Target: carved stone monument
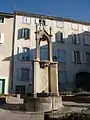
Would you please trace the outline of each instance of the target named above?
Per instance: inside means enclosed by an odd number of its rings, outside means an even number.
[[[58,62],[54,62],[52,59],[52,36],[51,32],[52,28],[50,26],[49,30],[49,34],[45,29],[45,21],[44,19],[40,19],[39,22],[40,26],[38,27],[37,23],[36,26],[36,30],[35,34],[36,44],[36,58],[33,62],[33,78],[32,89],[33,97],[27,98],[25,100],[25,106],[26,110],[35,111],[46,111],[60,108],[62,105],[62,101],[60,95],[59,97],[58,88]],[[42,41],[47,41],[48,51],[48,60],[40,60],[40,42]]]

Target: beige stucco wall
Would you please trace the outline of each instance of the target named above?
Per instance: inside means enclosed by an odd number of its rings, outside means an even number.
[[[13,27],[13,18],[9,17],[7,17],[9,18],[5,17],[5,23],[0,23],[0,32],[4,33],[4,43],[0,44],[0,79],[5,79],[5,86],[4,93],[7,94],[8,93],[10,77],[10,66],[12,51],[12,41]]]

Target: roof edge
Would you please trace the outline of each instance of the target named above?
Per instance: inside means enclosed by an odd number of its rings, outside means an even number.
[[[11,17],[15,16],[14,15],[13,13],[5,12],[0,12],[0,16]]]
[[[20,11],[14,11],[14,14],[18,15],[22,15],[23,16],[24,15],[34,17],[41,18],[42,16],[46,19],[54,20],[59,21],[63,21],[77,23],[86,25],[90,25],[90,22],[89,22],[78,20],[71,19],[62,17],[51,16],[43,14],[33,13],[24,12]]]

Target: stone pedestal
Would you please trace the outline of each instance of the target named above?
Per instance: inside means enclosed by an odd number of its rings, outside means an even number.
[[[33,78],[33,94],[42,93],[40,92],[45,91],[46,93],[50,92],[51,93],[57,93],[58,95],[58,64],[57,62],[53,62],[47,61],[46,60],[42,61],[34,60],[33,63],[33,73],[34,71]]]
[[[28,98],[30,97],[26,98],[25,98],[24,102],[24,106],[26,111],[37,112],[41,112],[41,111],[45,112],[50,111],[57,109],[60,109],[62,106],[62,99],[59,95],[59,97],[55,96],[56,97],[35,97],[37,98],[32,97]]]

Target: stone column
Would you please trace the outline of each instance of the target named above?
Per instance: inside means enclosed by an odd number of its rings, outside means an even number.
[[[52,59],[52,42],[51,37],[52,39],[51,30],[51,26],[50,28],[50,32],[48,45],[48,50],[49,60],[51,63]]]
[[[51,39],[48,45],[49,49],[48,50],[49,54],[48,52],[49,58],[50,63],[52,60],[52,42]]]
[[[38,32],[37,23],[36,26],[36,30],[35,35],[36,45],[35,56],[36,60],[40,60],[40,40],[38,38]]]
[[[36,40],[36,59],[39,60],[40,60],[40,45],[39,40]]]

